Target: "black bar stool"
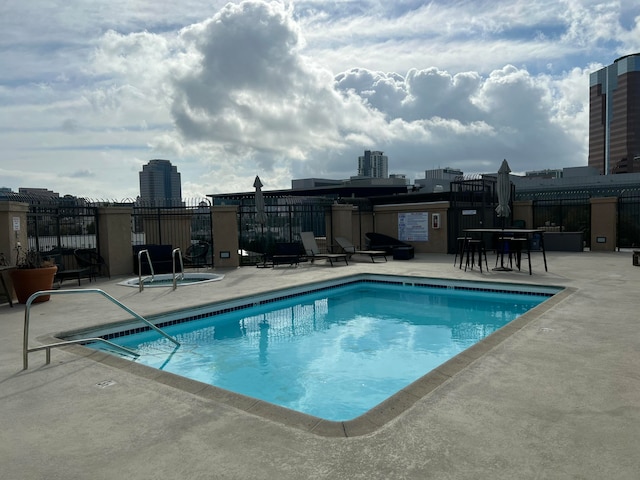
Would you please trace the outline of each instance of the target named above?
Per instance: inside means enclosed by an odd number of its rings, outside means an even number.
[[[475,239],[468,239],[465,246],[465,253],[466,257],[465,272],[469,266],[472,270],[475,264],[476,254],[478,260],[477,264],[480,269],[481,274],[482,272],[482,258],[484,255],[485,266],[488,271],[488,266],[486,254],[485,244],[483,240]]]
[[[498,248],[496,252],[496,260],[495,267],[498,267],[498,262],[500,262],[500,268],[513,268],[513,247],[511,243],[514,237],[509,235],[507,236],[499,236],[497,240],[498,240]],[[505,256],[508,261],[508,267],[505,267],[504,262]]]
[[[510,243],[512,248],[513,256],[515,257],[516,265],[519,271],[521,270],[521,265],[522,257],[523,253],[527,255],[529,266],[531,265],[530,255],[529,248],[524,248],[527,247],[528,238],[512,237]]]
[[[454,266],[456,266],[458,257],[460,258],[460,270],[462,267],[463,259],[465,251],[465,246],[466,242],[468,239],[468,237],[457,237],[456,243],[457,247],[454,259]]]

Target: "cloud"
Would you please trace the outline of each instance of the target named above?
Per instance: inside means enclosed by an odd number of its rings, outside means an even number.
[[[267,154],[272,157],[270,168],[275,161],[305,159],[311,150],[341,148],[345,142],[345,132],[354,116],[366,122],[381,122],[376,113],[369,110],[358,97],[348,94],[341,95],[333,86],[333,77],[330,71],[301,55],[304,42],[290,12],[278,3],[244,2],[238,5],[229,4],[212,19],[184,30],[181,34],[188,58],[196,60],[173,79],[174,94],[171,112],[180,134],[190,141],[219,144],[228,154],[249,157]]]
[[[259,173],[267,189],[288,188],[291,178],[317,177],[346,178],[357,173],[357,157],[367,148],[382,150],[390,157],[390,171],[421,179],[426,169],[447,165],[472,173],[496,171],[504,157],[515,171],[587,164],[588,73],[624,54],[640,51],[640,5],[606,0],[510,1],[348,2],[301,1],[291,2],[185,0],[179,3],[119,0],[88,2],[69,0],[62,9],[39,0],[0,8],[0,63],[0,129],[2,177],[13,186],[39,186],[92,197],[135,197],[138,189],[137,172],[150,158],[169,158],[182,174],[184,195],[252,189],[253,178]]]
[[[89,170],[84,169],[86,170],[79,170],[74,172],[69,175],[72,178],[90,178],[95,177],[95,174]]]
[[[303,55],[304,39],[289,10],[278,4],[244,2],[238,5],[229,5],[213,18],[183,30],[180,37],[189,66],[176,69],[180,74],[173,78],[174,95],[171,112],[184,143],[197,143],[216,152],[239,170],[247,167],[271,170],[278,164],[315,176],[325,173],[346,177],[354,174],[357,157],[365,147],[387,150],[393,164],[395,160],[410,170],[402,173],[417,176],[433,162],[471,165],[476,169],[490,168],[505,156],[512,156],[514,168],[531,169],[538,162],[540,154],[563,164],[574,164],[583,159],[573,159],[584,139],[567,135],[560,124],[554,122],[554,102],[567,91],[552,91],[548,80],[532,77],[527,70],[508,65],[493,71],[486,77],[475,71],[465,71],[452,74],[434,67],[386,73],[357,67],[331,77],[328,69]],[[344,162],[344,152],[351,154],[349,165]]]

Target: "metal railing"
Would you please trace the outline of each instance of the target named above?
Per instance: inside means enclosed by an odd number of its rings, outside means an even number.
[[[151,274],[151,282],[153,282],[155,276],[153,267],[150,256],[148,250],[144,249],[138,252],[138,268],[139,292],[142,292],[144,289],[144,281],[142,277],[142,255],[145,254],[149,267]]]
[[[180,248],[174,248],[172,251],[172,272],[173,286],[173,290],[176,290],[177,286],[177,280],[179,275],[181,280],[184,279],[184,266]],[[176,261],[175,259],[177,253],[180,265],[180,272],[176,273]]]
[[[29,336],[30,311],[31,305],[36,298],[46,295],[72,294],[96,293],[105,297],[113,303],[121,308],[172,342],[177,346],[181,346],[178,341],[113,297],[107,293],[100,289],[78,289],[74,290],[47,290],[36,292],[30,296],[25,305],[24,333],[23,338],[23,370],[28,369],[28,354],[35,351],[46,350],[46,364],[50,363],[50,349],[68,345],[86,343],[93,341],[97,341],[106,343],[122,351],[137,357],[139,355],[131,350],[108,341],[99,337],[70,340],[29,348],[28,344]]]

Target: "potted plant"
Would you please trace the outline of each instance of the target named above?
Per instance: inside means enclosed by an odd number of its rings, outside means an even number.
[[[17,253],[16,269],[11,270],[9,273],[19,303],[25,304],[31,295],[37,291],[52,290],[55,275],[57,271],[57,266],[50,260],[43,259],[39,252],[33,249],[23,251],[19,245],[16,249]],[[44,302],[49,300],[49,294],[35,298],[34,303]]]

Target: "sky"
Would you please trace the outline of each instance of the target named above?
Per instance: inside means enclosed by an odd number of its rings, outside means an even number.
[[[455,167],[468,175],[496,172],[505,158],[514,173],[587,165],[589,74],[624,55],[640,52],[640,2],[624,0],[480,0],[388,1],[312,0],[287,2],[194,0],[0,0],[0,188],[38,187],[99,201],[135,199],[139,194],[139,172],[150,159],[169,159],[181,173],[183,198],[198,199],[208,194],[252,191],[255,176],[260,175],[265,191],[291,187],[291,180],[310,177],[344,179],[357,174],[357,159],[366,150],[379,150],[389,157],[389,173],[404,174],[413,182],[433,168]]]

